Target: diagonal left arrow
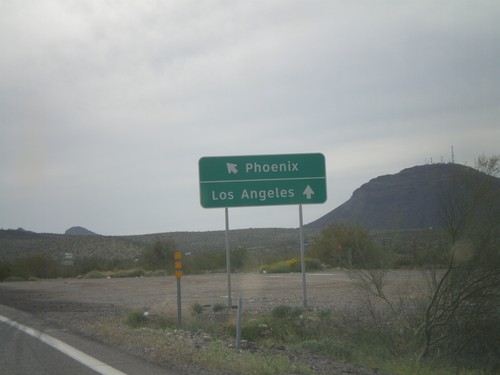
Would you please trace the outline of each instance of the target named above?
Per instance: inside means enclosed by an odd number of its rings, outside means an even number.
[[[228,174],[232,174],[230,173],[236,174],[238,173],[237,166],[237,164],[230,163],[226,163],[227,169],[228,170]]]
[[[304,189],[303,195],[306,195],[306,197],[308,200],[312,198],[312,195],[316,194],[315,193],[309,185],[308,184],[305,190]]]

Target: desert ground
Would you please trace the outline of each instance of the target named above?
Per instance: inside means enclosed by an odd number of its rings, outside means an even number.
[[[142,311],[157,315],[165,314],[171,316],[177,312],[177,280],[174,276],[164,277],[91,279],[66,279],[0,283],[0,304],[26,311],[47,322],[85,335],[92,336],[91,326],[97,322],[118,317],[131,311]],[[298,307],[303,307],[303,287],[301,274],[275,274],[237,273],[231,275],[232,305],[236,305],[240,296],[242,298],[244,316],[269,312],[276,306],[283,305]],[[354,285],[347,272],[340,271],[330,272],[308,273],[306,277],[307,306],[311,309],[328,309],[335,313],[348,316],[364,308],[360,292]],[[209,307],[215,304],[227,304],[228,286],[226,273],[219,274],[187,275],[180,278],[183,316],[187,316],[194,303]],[[421,291],[422,275],[414,271],[392,271],[387,276],[386,289],[389,295],[396,297],[401,295],[410,296]],[[331,371],[326,367],[322,373],[345,373]],[[369,374],[378,372],[356,372],[360,374]]]
[[[81,311],[96,309],[147,310],[158,312],[177,307],[177,279],[172,277],[88,279],[63,279],[26,282],[9,282],[0,284],[0,302],[39,315],[49,312],[56,313],[63,313],[67,305],[81,305]],[[303,306],[303,286],[301,274],[275,274],[237,273],[231,275],[232,305],[237,304],[238,297],[242,297],[244,311],[255,312],[266,312],[279,305]],[[306,279],[307,307],[314,308],[329,309],[333,311],[346,312],[362,308],[361,294],[354,284],[346,271],[308,273]],[[183,310],[188,309],[192,304],[211,305],[218,303],[227,304],[228,286],[226,273],[199,275],[186,275],[180,279]],[[417,294],[421,288],[422,278],[421,273],[414,271],[393,271],[387,274],[386,288],[389,294],[396,296],[400,294]]]

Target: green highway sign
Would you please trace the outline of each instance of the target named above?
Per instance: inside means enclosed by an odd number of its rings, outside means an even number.
[[[203,207],[208,208],[279,205],[291,205],[324,203],[327,197],[326,185],[325,159],[323,154],[317,153],[310,154],[268,155],[240,156],[204,157],[199,160],[200,200]]]

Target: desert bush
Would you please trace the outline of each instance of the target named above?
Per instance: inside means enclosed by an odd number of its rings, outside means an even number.
[[[120,270],[116,271],[111,274],[111,277],[123,278],[130,277],[140,277],[145,276],[145,272],[143,269],[139,268],[135,268],[135,269],[124,270]]]
[[[212,308],[213,312],[218,312],[222,311],[226,309],[226,305],[222,303],[215,303]]]
[[[376,250],[377,250],[368,230],[359,226],[335,223],[321,231],[320,237],[316,239],[308,253],[310,256],[330,266],[351,268],[352,267],[373,267],[372,263],[380,257]]]
[[[89,256],[85,257],[79,257],[75,258],[74,262],[74,266],[68,268],[73,269],[73,273],[77,275],[81,275],[86,274],[94,270],[101,271],[107,271],[125,269],[129,269],[134,267],[133,260],[127,260],[115,258],[111,259],[106,258],[98,256]]]
[[[170,274],[172,274],[174,269],[174,260],[175,244],[173,240],[169,239],[162,239],[158,237],[143,251],[139,257],[139,264],[146,270],[159,270],[157,269],[166,270]]]
[[[280,319],[284,319],[289,318],[293,319],[296,318],[301,315],[302,311],[302,309],[285,305],[280,305],[276,307],[271,311],[271,315],[273,318]]]
[[[142,326],[147,322],[148,318],[144,313],[145,312],[137,311],[133,311],[128,314],[126,318],[126,324],[131,327],[133,328],[137,328]]]
[[[241,335],[242,339],[253,342],[257,342],[259,340],[270,336],[271,332],[268,325],[260,320],[255,319],[251,319],[251,320],[243,322],[241,329]],[[234,335],[234,331],[230,332]]]
[[[23,278],[18,276],[11,276],[7,277],[4,281],[9,282],[26,281],[27,280]]]
[[[300,258],[292,258],[284,261],[280,261],[262,266],[260,272],[263,273],[282,273],[301,272],[301,262]],[[319,260],[310,258],[305,258],[305,263],[306,271],[318,270],[321,269],[321,264]]]
[[[99,271],[95,270],[93,270],[82,276],[83,279],[93,279],[106,278],[107,276],[107,275]]]
[[[4,262],[0,263],[0,281],[4,281],[5,280],[9,277],[11,276],[12,270],[11,265],[7,263],[2,263]]]
[[[300,347],[307,350],[311,352],[320,354],[334,358],[335,360],[344,361],[351,361],[353,357],[352,349],[346,344],[336,340],[332,338],[322,338],[324,339],[308,340],[304,341],[300,343]]]
[[[193,303],[191,306],[191,311],[193,315],[198,315],[202,313],[203,312],[203,308],[201,304],[197,303]]]
[[[205,252],[193,255],[186,257],[185,262],[185,269],[186,273],[193,274],[198,274],[207,272],[220,271],[225,270],[226,266],[226,259],[225,252]]]
[[[447,265],[443,271],[428,270],[429,290],[430,297],[426,309],[422,327],[418,332],[424,336],[424,346],[420,357],[444,357],[464,366],[475,366],[479,364],[487,368],[500,369],[500,347],[497,342],[500,335],[500,315],[497,310],[500,305],[500,253],[499,249],[500,231],[500,185],[498,178],[485,174],[478,176],[473,170],[457,175],[441,198],[441,215],[450,239],[450,246]],[[477,163],[478,170],[489,173],[498,173],[499,157],[487,158],[483,156]]]
[[[145,274],[143,274],[147,277],[154,277],[167,276],[170,274],[165,270],[156,270],[154,271],[145,271]]]
[[[62,265],[52,258],[41,255],[33,255],[18,259],[18,260],[12,264],[12,275],[14,275],[26,279],[33,277],[40,279],[55,278],[59,277],[61,274]]]
[[[219,251],[217,252],[203,252],[191,255],[185,258],[185,274],[198,274],[208,272],[226,271],[226,251]],[[231,250],[230,255],[231,272],[240,271],[245,271],[254,270],[257,268],[255,260],[251,257],[248,256],[248,250],[244,247],[240,246]]]

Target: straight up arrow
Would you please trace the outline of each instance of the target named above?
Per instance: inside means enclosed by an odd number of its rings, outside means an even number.
[[[305,190],[304,189],[303,195],[306,195],[306,197],[308,200],[312,198],[312,194],[313,195],[315,194],[311,187],[308,185]]]

